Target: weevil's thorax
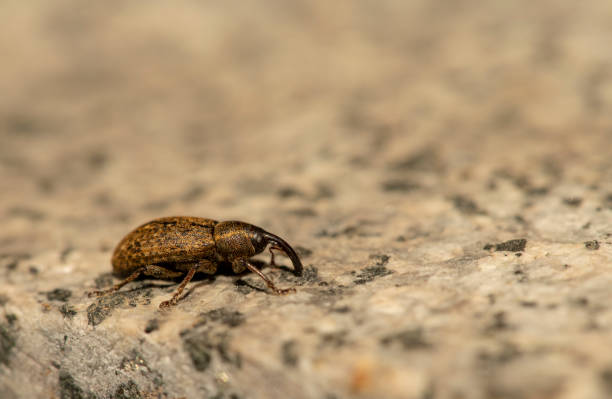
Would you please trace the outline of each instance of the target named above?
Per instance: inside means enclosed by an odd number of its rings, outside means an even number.
[[[236,221],[225,221],[217,224],[214,228],[214,239],[218,255],[229,261],[241,258],[249,258],[263,251],[267,244],[267,240],[263,237],[264,230],[256,226],[247,223]]]

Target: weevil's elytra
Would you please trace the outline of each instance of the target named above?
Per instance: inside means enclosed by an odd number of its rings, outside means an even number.
[[[187,283],[191,280],[196,272],[215,274],[219,263],[225,261],[231,263],[234,272],[239,273],[247,269],[259,275],[275,294],[285,294],[296,289],[278,289],[271,280],[249,262],[249,258],[262,252],[268,245],[271,256],[270,264],[274,264],[274,256],[273,249],[281,251],[292,260],[295,275],[301,276],[303,268],[301,261],[291,246],[281,238],[258,227],[247,223],[236,221],[217,222],[211,219],[195,217],[165,217],[156,219],[138,227],[123,238],[116,247],[112,257],[113,274],[126,279],[107,290],[94,292],[91,294],[100,295],[116,291],[142,274],[159,279],[173,279],[185,275],[183,280],[170,300],[161,303],[160,308],[175,305]]]

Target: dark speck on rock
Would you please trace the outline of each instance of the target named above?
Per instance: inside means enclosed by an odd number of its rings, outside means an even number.
[[[355,284],[364,284],[370,282],[379,277],[380,277],[394,273],[392,271],[383,266],[372,266],[364,268],[361,272],[356,275],[357,278],[354,281]]]
[[[158,319],[151,319],[146,324],[144,332],[148,334],[159,329],[159,323]]]
[[[476,202],[469,198],[461,195],[457,195],[451,198],[451,199],[455,207],[459,212],[470,215],[475,214],[486,214],[486,212],[480,209],[476,203]]]
[[[328,347],[339,348],[347,344],[347,340],[348,330],[341,330],[336,332],[328,333],[321,335],[321,338],[319,346],[322,347]]]
[[[314,234],[317,237],[335,237],[339,234],[333,235],[334,233],[331,232],[326,229],[322,229]]]
[[[517,188],[525,190],[528,190],[531,186],[530,182],[528,177],[523,175],[514,176],[510,175],[509,177],[512,182]]]
[[[610,365],[602,370],[600,374],[600,380],[606,393],[608,393],[608,395],[612,395],[612,365]]]
[[[198,323],[197,322],[196,326],[202,325],[208,322],[218,322],[225,325],[229,327],[236,327],[244,323],[245,319],[244,315],[237,311],[231,311],[224,308],[218,308],[201,314],[202,321]]]
[[[288,186],[290,187],[284,187],[278,190],[277,195],[282,198],[297,197],[302,197],[305,195],[304,194],[296,188]]]
[[[106,318],[111,314],[114,309],[125,302],[126,302],[126,298],[121,291],[113,294],[101,298],[97,301],[89,305],[87,309],[88,320],[88,324],[95,326],[99,324]]]
[[[386,265],[388,262],[390,258],[390,256],[383,254],[373,254],[369,256],[369,258],[374,260],[375,261],[375,265],[382,266]]]
[[[341,236],[352,237],[356,236],[361,237],[369,237],[380,236],[380,232],[372,231],[370,225],[375,224],[371,221],[367,220],[359,220],[356,224],[347,226],[341,229],[337,230],[335,229],[331,231],[327,229],[323,229],[314,234],[318,237],[326,237],[335,238]]]
[[[397,160],[391,164],[391,167],[396,170],[405,171],[415,171],[438,172],[444,169],[444,167],[437,152],[431,148],[426,148],[414,153],[408,154],[402,159]]]
[[[128,373],[137,372],[143,376],[146,376],[149,381],[150,379],[157,388],[163,385],[163,377],[161,373],[151,368],[148,363],[145,359],[142,354],[135,349],[133,349],[129,355],[123,357],[119,366],[120,369]]]
[[[290,367],[296,367],[299,361],[299,357],[297,351],[297,342],[294,340],[284,341],[281,347],[281,352],[283,364]]]
[[[580,206],[583,200],[581,199],[583,198],[575,197],[571,197],[569,198],[564,198],[563,201],[564,204],[569,206],[576,207]]]
[[[19,261],[17,260],[13,260],[8,263],[7,264],[6,266],[8,270],[15,270],[17,267],[19,263]]]
[[[514,344],[510,343],[504,343],[501,348],[495,351],[491,351],[485,350],[481,351],[478,355],[478,359],[483,367],[490,368],[497,364],[505,364],[516,359],[522,355],[518,348]]]
[[[305,267],[301,278],[304,282],[309,283],[313,283],[318,281],[319,280],[318,275],[318,270],[316,267],[312,266],[309,266]]]
[[[594,240],[590,241],[586,241],[584,244],[586,249],[593,250],[598,250],[600,247],[600,245],[598,241],[597,240]]]
[[[150,303],[151,289],[139,289],[137,290],[122,292],[117,292],[101,297],[95,302],[88,306],[87,310],[88,320],[88,324],[95,326],[99,324],[112,314],[114,309],[127,303],[132,306],[136,306],[139,301],[145,304]]]
[[[493,249],[496,251],[501,251],[520,252],[524,251],[526,246],[527,240],[525,239],[515,239],[496,244],[486,244],[482,249],[487,250]]]
[[[486,332],[494,332],[498,331],[507,330],[511,328],[507,321],[507,316],[506,312],[501,311],[494,314],[492,323],[486,328]]]
[[[584,297],[580,297],[572,299],[571,298],[570,303],[573,305],[579,307],[586,307],[589,305],[589,301],[588,298]]]
[[[326,199],[333,198],[335,194],[332,188],[325,184],[321,183],[317,185],[317,187],[316,192],[313,199],[316,200]]]
[[[329,287],[318,291],[318,295],[320,296],[333,297],[337,297],[343,295],[345,291],[344,288],[346,287],[339,285],[341,286],[333,287]]]
[[[18,266],[21,261],[29,259],[31,255],[27,253],[19,253],[15,254],[0,254],[0,262],[10,271],[15,270]]]
[[[408,329],[400,332],[387,335],[380,339],[380,343],[385,346],[391,346],[397,344],[401,346],[405,350],[419,349],[423,349],[431,347],[431,344],[426,341],[423,336],[423,332],[421,328],[416,328],[414,329]]]
[[[369,257],[375,261],[375,265],[363,269],[358,273],[354,276],[356,277],[354,281],[355,284],[364,284],[370,282],[379,277],[382,277],[394,273],[390,270],[385,267],[388,262],[390,258],[389,256],[384,254],[380,255],[372,255]]]
[[[145,327],[145,333],[148,334],[153,333],[151,332],[159,330],[159,320],[155,319],[150,319],[152,320],[147,321],[147,325]]]
[[[212,360],[213,353],[216,353],[223,362],[233,365],[237,368],[241,368],[242,361],[240,352],[231,352],[229,345],[229,335],[225,332],[214,332],[214,329],[208,326],[201,328],[200,325],[195,327],[181,332],[180,335],[183,341],[183,348],[189,355],[196,370],[201,371],[207,370]]]
[[[66,246],[61,252],[59,258],[60,258],[60,262],[66,262],[68,258],[68,257],[74,250],[75,249],[71,246]]]
[[[9,361],[12,351],[16,344],[16,337],[12,329],[9,324],[0,324],[0,364],[8,365]]]
[[[93,152],[89,154],[87,161],[91,168],[94,169],[99,169],[103,167],[107,162],[108,160],[108,156],[105,152],[98,150],[94,150]]]
[[[190,202],[194,201],[200,197],[205,193],[205,190],[203,186],[199,184],[197,184],[187,189],[184,193],[180,195],[179,199],[184,202]]]
[[[89,392],[85,392],[77,383],[73,377],[67,371],[61,370],[59,374],[60,399],[95,399],[96,397],[93,393]]]
[[[183,347],[190,357],[194,366],[197,371],[205,371],[210,365],[212,358],[211,352],[213,348],[209,343],[205,336],[201,335],[191,335],[191,334],[183,338]]]
[[[5,316],[6,319],[9,325],[11,326],[17,321],[17,317],[15,314],[11,313],[7,313]]]
[[[46,296],[49,301],[53,301],[54,300],[58,301],[67,302],[69,298],[70,298],[72,294],[70,290],[59,288],[57,288],[53,290],[46,293]]]
[[[45,213],[39,210],[33,208],[18,206],[8,209],[8,214],[12,216],[23,218],[32,221],[40,221],[46,217]]]
[[[524,217],[520,215],[516,215],[515,214],[514,219],[516,222],[525,225],[523,224],[527,224],[527,222],[524,218]]]
[[[550,188],[543,186],[541,187],[529,187],[526,191],[527,195],[534,196],[542,196],[547,194],[550,190]]]
[[[63,315],[64,318],[72,319],[77,313],[74,307],[67,304],[64,304],[58,308],[59,312]]]
[[[231,352],[228,340],[228,335],[224,333],[216,335],[213,339],[213,342],[215,342],[215,348],[218,354],[220,359],[225,363],[235,366],[237,368],[241,368],[242,364],[242,358],[239,352]]]
[[[312,250],[302,246],[293,247],[300,258],[304,258],[309,256],[312,254]]]
[[[382,190],[386,192],[408,192],[416,190],[420,188],[420,186],[413,182],[404,180],[396,179],[391,179],[393,180],[388,180],[382,183],[381,186]]]
[[[138,399],[143,398],[137,385],[133,380],[129,380],[127,383],[121,384],[118,386],[113,397],[115,399]]]
[[[44,193],[51,193],[53,192],[55,188],[55,184],[52,179],[51,179],[47,177],[42,177],[37,180],[37,186],[39,190],[40,191]]]

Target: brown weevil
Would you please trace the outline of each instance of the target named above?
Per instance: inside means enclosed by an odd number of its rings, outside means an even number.
[[[271,250],[279,250],[291,259],[296,276],[301,276],[303,267],[298,255],[285,240],[258,227],[247,223],[236,221],[226,221],[220,222],[210,219],[195,217],[163,217],[151,221],[138,227],[123,238],[116,247],[111,260],[114,275],[125,279],[111,288],[103,291],[93,291],[90,295],[101,295],[116,291],[142,274],[153,278],[170,280],[185,275],[171,299],[160,304],[160,308],[169,307],[177,303],[184,288],[197,272],[214,275],[220,262],[229,262],[234,273],[240,273],[247,269],[261,277],[274,293],[280,295],[295,291],[295,289],[278,289],[270,279],[249,262],[249,258],[260,253],[270,244],[271,264],[274,265],[274,254]]]

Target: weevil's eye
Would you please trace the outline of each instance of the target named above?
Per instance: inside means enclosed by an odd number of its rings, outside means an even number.
[[[255,232],[251,237],[251,241],[257,253],[261,252],[265,249],[266,243],[264,236],[259,232]]]

